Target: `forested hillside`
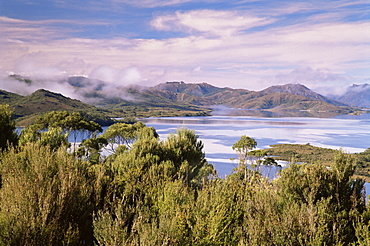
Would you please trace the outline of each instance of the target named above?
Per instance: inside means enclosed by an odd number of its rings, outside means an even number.
[[[233,146],[239,157],[239,164],[233,173],[223,179],[219,178],[213,167],[205,158],[203,144],[192,130],[182,129],[160,141],[155,129],[138,122],[133,124],[117,123],[110,126],[104,134],[97,135],[101,130],[100,126],[77,113],[64,111],[52,112],[36,119],[35,123],[24,129],[18,138],[9,106],[0,106],[1,138],[0,172],[1,176],[0,193],[0,245],[370,245],[370,209],[365,200],[362,180],[353,178],[356,166],[351,156],[337,150],[331,161],[330,169],[320,163],[306,164],[294,164],[283,170],[273,182],[260,175],[260,165],[277,165],[273,158],[264,158],[254,148],[257,144],[253,138],[243,135]],[[67,142],[67,135],[75,136],[82,133],[83,143]],[[246,159],[256,161],[250,168],[246,165]],[[102,154],[103,147],[110,151],[109,157]]]

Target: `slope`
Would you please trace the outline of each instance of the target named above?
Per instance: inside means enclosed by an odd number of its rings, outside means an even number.
[[[112,119],[106,115],[106,112],[91,105],[86,104],[80,101],[66,97],[60,94],[41,89],[28,96],[23,96],[3,91],[0,94],[4,96],[0,98],[0,104],[9,104],[12,110],[14,110],[14,115],[19,125],[26,125],[39,115],[46,112],[63,110],[70,111],[78,111],[85,115],[88,119],[93,120],[102,125],[108,125],[113,123]]]
[[[317,93],[311,90],[305,86],[300,84],[286,84],[284,85],[280,85],[268,87],[268,88],[262,91],[262,92],[269,93],[290,93],[290,94],[303,96],[307,98],[312,100],[316,100],[329,103],[330,104],[332,104],[336,106],[349,106],[345,104],[334,100]]]

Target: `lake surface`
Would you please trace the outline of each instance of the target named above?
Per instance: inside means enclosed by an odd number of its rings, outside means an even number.
[[[353,153],[357,153],[362,152],[370,147],[370,115],[366,114],[361,116],[340,116],[333,118],[316,118],[296,117],[270,118],[247,116],[224,116],[186,117],[156,118],[141,119],[148,126],[153,126],[157,131],[161,139],[165,139],[169,133],[175,133],[177,129],[184,127],[191,130],[194,130],[204,144],[204,149],[208,162],[214,165],[220,177],[224,176],[231,173],[233,169],[237,165],[237,161],[231,161],[230,158],[237,158],[236,152],[232,150],[232,146],[243,134],[254,138],[257,142],[257,149],[263,149],[268,147],[273,144],[280,144],[284,143],[297,144],[304,144],[309,143],[314,146],[336,149],[341,149],[346,152]],[[366,183],[367,194],[370,194],[370,184]]]

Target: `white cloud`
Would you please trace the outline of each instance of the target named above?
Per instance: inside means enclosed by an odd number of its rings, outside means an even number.
[[[334,73],[327,68],[320,68],[314,69],[310,67],[303,67],[305,68],[300,68],[294,70],[288,74],[280,74],[276,75],[276,76],[280,82],[289,83],[304,83],[309,82],[314,83],[318,83],[330,81],[343,81],[347,80],[347,78],[341,74]]]
[[[320,68],[314,69],[310,67],[302,67],[294,70],[288,73],[281,73],[276,75],[277,81],[281,84],[292,83],[296,83],[303,84],[316,91],[321,93],[325,95],[330,94],[341,94],[347,87],[351,82],[351,78],[342,74],[333,72],[327,68]]]
[[[63,94],[65,96],[76,99],[81,99],[85,98],[81,94],[76,91],[76,89],[71,86],[60,78],[53,78],[55,79],[47,78],[40,78],[40,77],[36,79],[32,77],[32,83],[30,84],[10,78],[0,78],[0,88],[11,92],[26,96],[29,95],[37,90],[41,89],[45,89],[54,92]]]
[[[233,11],[198,10],[192,10],[194,11],[182,12],[178,11],[173,15],[156,16],[150,24],[158,30],[167,31],[186,31],[190,32],[195,31],[207,34],[219,36],[230,36],[240,31],[249,29],[255,27],[265,25],[273,21],[264,18],[249,16]]]
[[[89,75],[90,78],[97,79],[113,84],[117,86],[125,86],[138,83],[141,82],[142,78],[141,74],[138,68],[134,67],[130,67],[123,69],[119,70],[109,66],[104,65],[94,69]]]

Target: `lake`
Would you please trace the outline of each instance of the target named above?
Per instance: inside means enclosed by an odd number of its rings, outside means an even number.
[[[258,142],[257,149],[263,149],[268,147],[273,144],[281,144],[285,143],[296,144],[304,144],[309,143],[314,146],[336,149],[341,149],[346,152],[351,153],[357,153],[362,152],[370,147],[370,115],[366,114],[361,116],[354,116],[348,115],[329,118],[287,117],[275,118],[271,118],[247,116],[232,116],[220,115],[200,117],[182,117],[152,118],[140,119],[148,126],[153,126],[157,131],[161,139],[165,139],[169,133],[175,133],[177,129],[184,127],[195,131],[199,138],[204,144],[204,149],[208,162],[214,165],[220,177],[224,176],[231,173],[233,169],[237,165],[237,161],[232,162],[230,158],[237,158],[236,152],[232,150],[232,145],[241,138],[239,136],[246,135],[252,137]],[[367,194],[370,194],[370,184],[366,183]]]

